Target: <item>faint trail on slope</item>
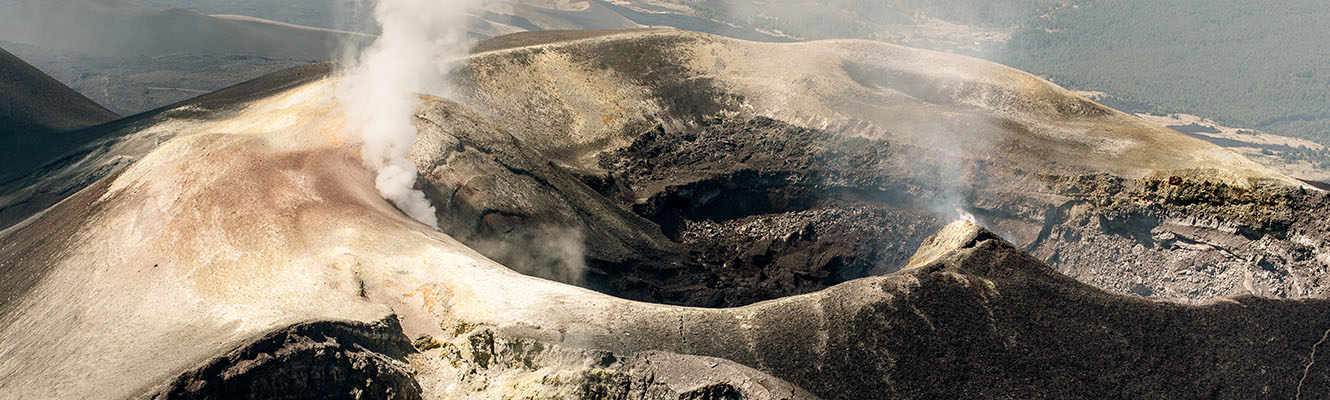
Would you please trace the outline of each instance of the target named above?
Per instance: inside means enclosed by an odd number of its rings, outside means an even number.
[[[1302,389],[1311,369],[1315,362],[1316,351],[1318,346],[1325,342],[1330,335],[1330,327],[1323,334],[1320,340],[1313,345],[1309,362],[1305,367],[1301,378],[1296,389],[1295,400],[1301,400]]]

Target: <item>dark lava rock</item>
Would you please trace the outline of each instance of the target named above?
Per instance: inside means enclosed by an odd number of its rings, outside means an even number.
[[[454,103],[438,101],[421,116],[422,149],[439,149],[417,156],[427,196],[433,200],[444,232],[510,268],[532,275],[588,287],[617,296],[644,301],[709,307],[734,306],[821,289],[850,279],[889,272],[903,265],[920,241],[944,222],[924,210],[912,196],[933,192],[883,165],[890,149],[885,142],[835,136],[824,131],[804,129],[770,119],[708,120],[696,128],[676,131],[659,126],[641,135],[627,148],[599,156],[605,173],[575,169],[554,161]]]
[[[906,247],[928,234],[924,224],[905,225],[895,222],[926,218],[890,209],[859,206],[852,208],[828,208],[751,216],[718,222],[709,220],[687,221],[680,233],[682,242],[705,268],[716,272],[717,277],[712,283],[712,287],[734,294],[725,302],[742,302],[746,299],[778,298],[786,295],[812,292],[851,279],[891,272],[899,268],[915,249]]]
[[[685,305],[732,306],[818,290],[851,279],[890,272],[903,265],[923,238],[944,223],[920,204],[934,194],[928,187],[891,168],[886,162],[898,150],[884,141],[840,136],[826,131],[801,128],[771,119],[759,117],[739,120],[710,119],[691,130],[672,131],[661,126],[638,137],[629,147],[601,156],[600,163],[631,196],[632,201],[621,204],[659,225],[665,235],[687,247],[691,264],[681,274],[700,276],[705,285],[694,285]]]
[[[410,341],[402,333],[394,315],[376,323],[335,322],[331,321],[300,324],[270,333],[176,378],[154,393],[142,397],[157,399],[318,399],[341,398],[370,399],[420,399],[421,390],[404,358],[414,351]]]

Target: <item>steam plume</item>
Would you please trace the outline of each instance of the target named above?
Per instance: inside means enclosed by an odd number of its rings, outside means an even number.
[[[377,173],[376,187],[383,196],[412,218],[437,228],[435,211],[422,192],[414,188],[417,175],[415,164],[406,158],[418,134],[412,122],[414,113],[421,101],[417,93],[447,94],[449,87],[446,77],[452,63],[466,56],[469,46],[465,25],[467,10],[481,0],[367,0],[373,2],[375,20],[381,27],[381,34],[370,46],[351,59],[350,66],[341,81],[338,96],[345,108],[349,128],[360,133],[363,144],[362,157],[365,164]]]

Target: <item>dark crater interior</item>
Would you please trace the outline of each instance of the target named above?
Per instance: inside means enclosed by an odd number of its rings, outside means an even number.
[[[632,300],[705,307],[730,307],[818,290],[856,278],[890,273],[905,265],[923,240],[965,209],[983,225],[1064,273],[1109,291],[1185,301],[1226,295],[1231,269],[1252,269],[1276,297],[1321,286],[1314,249],[1305,239],[1330,230],[1324,219],[1305,217],[1325,214],[1326,196],[1301,189],[1273,187],[1242,188],[1182,178],[1126,179],[1103,174],[1055,175],[1026,172],[983,154],[954,154],[828,130],[810,129],[763,117],[746,118],[703,118],[693,122],[635,126],[630,145],[597,155],[597,169],[572,167],[507,133],[483,128],[450,131],[444,155],[423,171],[426,192],[436,205],[443,231],[498,262],[520,272],[573,284]],[[437,106],[437,126],[467,125],[465,112]],[[1105,265],[1126,266],[1122,273],[1100,273]],[[1132,265],[1170,265],[1165,269],[1135,270]]]
[[[901,171],[889,161],[899,149],[882,140],[872,140],[799,127],[771,119],[761,118],[701,119],[695,123],[639,125],[629,146],[598,155],[598,169],[584,170],[561,164],[553,157],[525,148],[522,140],[494,140],[504,133],[456,131],[436,144],[445,148],[432,170],[424,169],[425,192],[435,202],[443,231],[493,259],[520,272],[574,284],[633,300],[706,307],[729,307],[814,291],[852,279],[891,272],[905,264],[920,243],[945,223],[917,199],[935,199],[940,193],[915,180],[919,171]],[[454,119],[437,125],[456,124],[464,115],[440,105],[435,118]]]
[[[826,131],[806,129],[761,117],[743,120],[707,119],[694,130],[671,131],[659,126],[637,138],[632,145],[601,157],[600,166],[611,173],[608,179],[589,182],[608,198],[617,199],[620,205],[655,223],[664,235],[684,248],[674,262],[682,266],[670,280],[688,283],[651,300],[702,306],[733,306],[818,290],[854,278],[892,272],[904,264],[921,241],[944,223],[919,207],[913,199],[925,193],[917,185],[883,173],[893,147],[882,141],[837,136]],[[622,266],[606,265],[607,269],[623,270]],[[609,279],[600,283],[614,289]]]

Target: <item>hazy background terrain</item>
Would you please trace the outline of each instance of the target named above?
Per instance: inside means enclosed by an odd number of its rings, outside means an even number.
[[[473,14],[467,30],[476,39],[526,30],[553,29],[614,29],[641,26],[670,26],[759,41],[865,38],[986,58],[1034,73],[1128,112],[1161,115],[1177,113],[1195,114],[1210,120],[1173,117],[1181,131],[1229,146],[1242,147],[1246,155],[1296,164],[1308,175],[1330,166],[1330,92],[1330,28],[1330,8],[1315,0],[1242,1],[1238,0],[1119,1],[1099,0],[586,0],[515,0],[490,2],[484,11]],[[128,115],[175,102],[289,66],[339,57],[342,43],[355,43],[376,32],[362,0],[42,0],[0,0],[0,46],[117,113]],[[1304,140],[1285,141],[1254,136],[1257,130]],[[271,20],[246,20],[235,15]]]

